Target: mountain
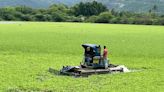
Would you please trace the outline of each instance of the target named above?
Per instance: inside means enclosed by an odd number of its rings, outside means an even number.
[[[149,9],[153,8],[154,4],[155,5],[157,6],[157,10],[155,10],[159,13],[164,14],[164,0],[0,0],[0,7],[12,6],[23,5],[24,5],[36,8],[46,8],[51,5],[54,4],[65,4],[69,6],[71,6],[80,2],[95,1],[101,2],[102,3],[108,7],[110,9],[114,8],[115,9],[119,11],[123,11],[121,10],[127,11],[144,12],[148,12],[149,10]]]

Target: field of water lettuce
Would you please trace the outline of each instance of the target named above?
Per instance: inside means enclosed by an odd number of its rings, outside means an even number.
[[[99,24],[79,23],[64,23],[42,22],[0,22],[0,92],[163,92],[164,90],[164,26],[154,26],[132,25]],[[78,65],[82,61],[83,55],[83,48],[80,46],[84,43],[88,43],[99,44],[102,46],[106,45],[109,52],[109,56],[108,56],[113,64],[119,64],[127,66],[129,69],[140,70],[135,72],[115,74],[97,75],[93,75],[88,77],[82,78],[76,78],[68,76],[61,76],[48,72],[49,66],[57,70],[61,69],[63,65]]]

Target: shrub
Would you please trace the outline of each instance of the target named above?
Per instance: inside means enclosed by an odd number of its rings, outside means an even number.
[[[89,17],[86,21],[87,22],[95,23],[98,17],[99,16],[93,16]]]
[[[113,15],[109,12],[105,12],[101,13],[98,17],[96,21],[96,23],[109,23],[110,21],[113,17]]]
[[[66,14],[60,12],[56,12],[52,14],[52,21],[61,22],[62,22],[66,21],[66,17],[67,19]]]

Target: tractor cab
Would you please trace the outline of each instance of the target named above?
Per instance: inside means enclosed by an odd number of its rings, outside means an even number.
[[[100,45],[92,44],[83,44],[82,46],[84,49],[84,58],[82,63],[81,66],[89,68],[95,68],[93,69],[103,68],[107,68],[109,64],[109,61],[108,60],[104,60],[101,55],[101,46]]]

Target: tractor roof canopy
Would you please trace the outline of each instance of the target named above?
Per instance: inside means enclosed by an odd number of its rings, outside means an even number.
[[[97,48],[101,45],[91,44],[84,44],[82,45],[85,50],[88,46],[89,47],[93,49]]]
[[[83,44],[82,46],[85,50],[86,52],[87,47],[90,47],[92,52],[96,53],[95,54],[95,56],[100,56],[101,50],[101,49],[100,45],[92,44]]]

